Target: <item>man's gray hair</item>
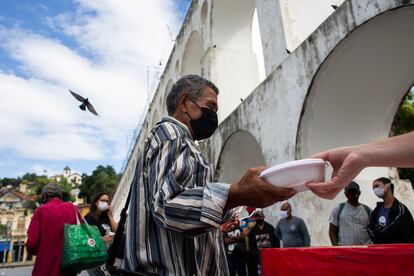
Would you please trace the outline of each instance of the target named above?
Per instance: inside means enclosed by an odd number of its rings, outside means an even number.
[[[197,101],[201,97],[203,92],[206,87],[212,88],[216,94],[220,94],[218,88],[210,81],[200,76],[196,75],[186,75],[181,78],[172,86],[171,90],[168,94],[166,103],[167,107],[168,114],[171,115],[175,112],[179,104],[179,99],[182,93],[186,92],[192,100]]]

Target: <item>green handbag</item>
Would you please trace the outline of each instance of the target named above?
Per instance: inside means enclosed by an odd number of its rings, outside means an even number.
[[[81,224],[78,216],[80,215],[77,210],[76,216],[77,220],[77,224],[64,224],[64,235],[62,256],[61,263],[61,269],[66,270],[79,271],[93,268],[102,264],[106,261],[108,255],[106,246],[97,227],[95,226],[88,225],[87,222]]]

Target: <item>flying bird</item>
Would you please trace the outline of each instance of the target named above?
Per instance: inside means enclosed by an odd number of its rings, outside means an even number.
[[[331,7],[335,10],[339,7],[336,5],[331,5]]]
[[[70,90],[68,91],[79,101],[83,103],[78,107],[85,112],[86,108],[92,113],[97,116],[98,116],[98,114],[92,105],[86,97],[86,99],[78,94]]]
[[[287,54],[291,54],[291,52],[287,49],[285,49],[285,50]]]

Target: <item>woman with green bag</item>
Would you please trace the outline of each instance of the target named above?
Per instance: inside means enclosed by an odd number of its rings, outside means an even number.
[[[28,238],[26,244],[27,252],[33,255],[36,255],[36,259],[32,274],[34,276],[68,276],[77,275],[76,271],[69,269],[61,269],[60,266],[62,255],[62,249],[64,233],[64,225],[69,225],[76,224],[76,220],[77,208],[71,203],[61,201],[62,195],[61,188],[56,184],[50,183],[44,186],[41,194],[44,204],[35,210],[28,231]]]

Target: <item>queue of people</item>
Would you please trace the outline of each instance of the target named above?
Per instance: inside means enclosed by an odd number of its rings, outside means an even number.
[[[344,192],[347,200],[334,207],[329,218],[329,237],[333,246],[350,246],[371,244],[404,243],[414,243],[414,222],[411,214],[407,207],[394,197],[394,185],[389,178],[382,177],[373,181],[373,192],[378,198],[382,199],[373,210],[366,205],[359,202],[361,193],[359,184],[353,181],[345,187]],[[290,202],[285,202],[280,206],[279,220],[275,228],[265,221],[263,211],[259,209],[253,211],[251,215],[240,222],[236,221],[236,227],[229,232],[223,233],[227,256],[230,275],[259,275],[260,269],[260,251],[265,248],[310,247],[311,241],[308,230],[304,221],[300,218],[292,215],[292,208]],[[243,229],[242,225],[247,225],[247,219],[250,226]]]
[[[187,75],[178,80],[173,86],[167,97],[168,116],[163,118],[148,134],[139,154],[133,180],[127,221],[124,266],[127,270],[160,275],[228,275],[224,243],[227,247],[227,255],[235,250],[239,242],[241,251],[246,250],[246,265],[249,275],[260,274],[259,254],[264,248],[280,246],[280,239],[284,247],[310,245],[310,239],[303,221],[292,215],[291,205],[283,204],[281,211],[285,217],[281,219],[275,229],[265,221],[264,212],[258,211],[239,225],[236,234],[226,234],[224,241],[219,229],[224,220],[236,206],[249,206],[263,208],[288,199],[297,194],[294,189],[276,187],[259,177],[264,167],[252,168],[230,185],[213,181],[209,164],[195,141],[209,138],[217,128],[218,88],[211,82],[197,75]],[[331,219],[333,243],[341,245],[352,239],[365,240],[359,233],[348,236],[340,231],[349,226],[350,216],[355,213],[364,224],[360,229],[366,229],[372,242],[412,242],[413,220],[407,208],[394,197],[392,183],[382,180],[374,181],[374,191],[383,201],[371,212],[358,202],[359,192],[355,187],[346,191],[348,202],[338,207]],[[386,166],[413,167],[414,133],[362,145],[329,150],[314,156],[330,162],[334,170],[333,178],[321,183],[311,183],[307,185],[312,192],[323,198],[332,199],[367,166]],[[71,203],[63,203],[56,187],[48,190],[44,190],[45,204],[36,210],[29,228],[27,247],[28,251],[38,256],[32,275],[71,275],[77,272],[60,270],[61,244],[63,237],[63,224],[76,224],[76,209]],[[105,203],[110,199],[102,195],[92,206],[95,210],[90,213],[91,220],[102,226],[102,236],[108,240],[116,226],[110,217],[110,209]],[[231,266],[239,267],[237,259],[229,258]],[[236,226],[225,229],[229,232],[236,230]],[[243,268],[234,272],[243,274]],[[245,240],[245,249],[240,245]],[[45,227],[48,231],[39,231]],[[369,215],[369,226],[366,219]]]
[[[86,223],[97,226],[108,249],[113,237],[112,233],[117,229],[117,224],[113,218],[109,195],[103,192],[95,195],[92,201],[89,213],[83,219],[76,206],[69,202],[62,202],[62,192],[60,186],[53,183],[49,183],[44,186],[41,193],[43,204],[38,208],[35,211],[28,229],[28,238],[26,243],[26,247],[29,253],[36,256],[34,267],[32,273],[33,276],[42,276],[46,275],[53,276],[72,276],[77,275],[80,271],[74,271],[62,270],[60,267],[62,257],[64,224],[69,224]],[[98,268],[88,270],[88,275],[101,275]]]

